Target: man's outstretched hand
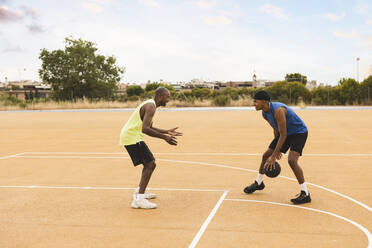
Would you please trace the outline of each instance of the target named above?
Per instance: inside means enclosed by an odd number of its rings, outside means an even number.
[[[177,127],[169,130],[167,130],[167,134],[171,135],[172,136],[182,136],[182,133],[180,132],[178,132],[175,130],[179,128]]]

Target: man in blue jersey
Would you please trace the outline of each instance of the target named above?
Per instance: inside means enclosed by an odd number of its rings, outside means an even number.
[[[302,169],[298,164],[298,160],[301,155],[308,136],[308,131],[305,124],[291,108],[284,104],[279,102],[271,102],[269,94],[265,91],[258,91],[254,96],[254,105],[257,111],[262,110],[263,118],[272,126],[274,133],[274,138],[266,151],[263,155],[257,178],[254,183],[244,189],[245,193],[250,194],[258,190],[262,190],[266,187],[263,182],[263,178],[265,169],[271,170],[276,160],[281,159],[282,153],[286,153],[290,147],[290,150],[288,157],[288,162],[300,185],[301,191],[299,195],[295,198],[291,199],[291,202],[295,204],[301,204],[311,202],[310,194],[306,186]]]

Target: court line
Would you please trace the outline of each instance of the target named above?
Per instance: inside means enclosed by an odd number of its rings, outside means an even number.
[[[255,170],[238,167],[220,164],[210,163],[191,161],[178,160],[162,159],[155,159],[158,161],[170,162],[175,163],[180,163],[191,164],[211,166],[231,169],[238,170],[247,171],[256,173],[259,171]],[[349,196],[343,194],[336,191],[323,186],[308,182],[306,182],[307,184],[327,191],[337,195],[341,197],[351,201],[357,204],[371,212],[372,212],[372,208],[365,204]],[[18,155],[20,156],[15,156],[15,158],[36,158],[40,159],[49,158],[83,158],[104,159],[104,158],[109,159],[113,158],[116,159],[120,159],[122,158],[128,159],[130,158],[121,156],[115,157],[102,157],[74,156],[28,156]],[[297,181],[296,179],[284,176],[278,176],[281,178],[296,182]]]
[[[226,189],[212,210],[207,218],[204,222],[196,235],[189,246],[189,248],[194,248],[197,244],[211,221],[222,203],[229,191],[227,190]]]
[[[367,236],[368,242],[368,247],[366,248],[372,248],[372,235],[367,228],[366,228],[358,223],[347,218],[336,214],[334,213],[312,208],[300,206],[281,203],[268,201],[253,200],[239,199],[223,199],[226,201],[250,202],[260,203],[276,205],[290,207],[303,209],[321,213],[329,215],[340,219],[350,223],[351,224],[355,226],[359,229]]]
[[[153,154],[160,155],[168,155],[189,156],[195,156],[197,155],[202,156],[202,155],[209,156],[262,156],[262,153],[215,153],[211,152],[213,153],[155,153]],[[312,153],[314,154],[308,153],[310,154],[303,154],[303,156],[320,157],[368,157],[372,156],[372,153]],[[106,152],[25,152],[21,154],[54,154],[85,155],[83,154],[90,155],[88,154],[95,155],[108,155],[123,154],[123,152],[112,153]]]
[[[33,189],[68,189],[89,190],[135,190],[135,188],[127,187],[106,187],[86,186],[82,186],[84,187],[78,186],[52,186],[32,185],[0,185],[0,188],[6,189],[9,188]],[[206,192],[224,192],[227,190],[217,189],[201,189],[179,188],[150,188],[149,186],[148,190],[161,191],[185,191]]]
[[[0,159],[6,159],[19,156],[20,155],[26,154],[24,152],[22,153],[20,153],[8,155],[0,157]]]
[[[49,155],[43,156],[24,155],[19,155],[17,156],[13,156],[16,158],[25,158],[44,159],[83,159],[127,159],[130,157],[120,156],[109,156],[111,157],[105,156],[62,156],[47,156]]]

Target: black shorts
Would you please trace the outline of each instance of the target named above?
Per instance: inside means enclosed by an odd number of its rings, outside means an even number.
[[[304,133],[299,133],[287,136],[287,137],[280,151],[280,152],[284,153],[288,152],[289,147],[291,151],[295,151],[302,155],[302,151],[305,145],[307,139],[308,133],[308,132]],[[275,137],[269,146],[270,149],[274,150],[276,146],[279,139],[279,135]]]
[[[131,158],[134,165],[135,166],[139,165],[140,164],[147,163],[153,161],[155,161],[155,159],[152,153],[148,147],[145,143],[145,142],[142,141],[132,145],[128,145],[124,146],[126,149]]]

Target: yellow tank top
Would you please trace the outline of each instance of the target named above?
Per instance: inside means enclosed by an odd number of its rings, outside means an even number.
[[[123,145],[122,146],[135,144],[139,142],[144,140],[144,135],[142,132],[142,123],[143,125],[140,115],[140,111],[141,107],[148,103],[153,103],[155,106],[155,102],[154,99],[150,99],[141,103],[132,114],[129,119],[123,127],[120,134],[120,145]]]

